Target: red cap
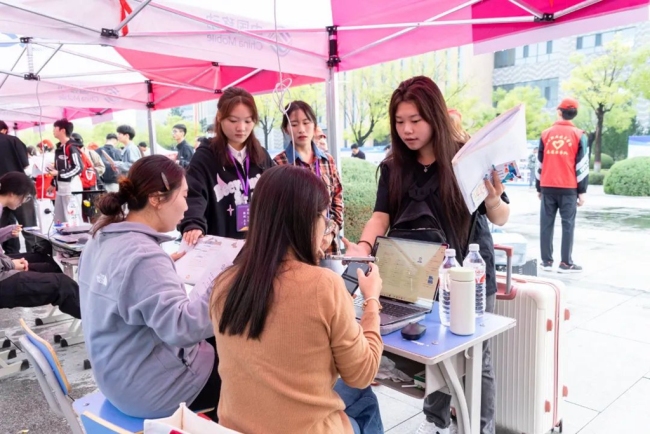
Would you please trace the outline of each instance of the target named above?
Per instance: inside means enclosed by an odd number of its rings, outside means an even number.
[[[558,109],[576,109],[576,111],[579,107],[579,104],[577,100],[573,98],[567,97],[569,98],[564,98],[560,103],[558,107]]]

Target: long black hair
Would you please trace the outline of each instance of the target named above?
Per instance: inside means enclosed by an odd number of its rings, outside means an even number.
[[[423,76],[418,76],[403,81],[393,93],[389,107],[389,113],[391,140],[391,153],[382,164],[387,164],[390,169],[389,196],[389,203],[395,213],[399,212],[405,189],[411,184],[413,177],[413,170],[418,164],[417,159],[418,153],[409,149],[399,136],[396,126],[396,114],[399,104],[403,102],[410,102],[414,104],[423,120],[432,127],[432,142],[426,146],[432,146],[440,178],[440,195],[445,217],[453,229],[453,234],[445,234],[454,241],[452,245],[458,249],[462,249],[468,237],[470,226],[470,214],[457,183],[452,166],[452,159],[461,146],[457,139],[442,92],[430,78]]]
[[[264,329],[266,319],[274,298],[274,284],[280,268],[290,252],[298,261],[315,266],[318,262],[317,248],[314,244],[316,226],[320,214],[329,207],[329,195],[324,183],[309,170],[289,165],[274,167],[264,172],[259,180],[251,203],[249,229],[244,247],[232,267],[217,278],[214,287],[219,287],[226,278],[231,282],[227,291],[223,291],[218,300],[214,295],[217,291],[213,291],[211,309],[214,316],[219,304],[224,303],[219,323],[219,333],[231,335],[246,335],[250,339],[259,339]]]

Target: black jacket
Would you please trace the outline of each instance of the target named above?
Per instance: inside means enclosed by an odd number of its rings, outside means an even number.
[[[111,144],[105,144],[103,147],[98,149],[97,152],[100,156],[106,167],[104,174],[102,176],[102,181],[106,184],[112,184],[117,183],[120,174],[119,167],[116,167],[117,170],[113,170],[111,166],[111,161],[116,162],[122,161],[122,156],[120,151]]]
[[[57,144],[55,152],[55,167],[58,172],[56,179],[56,183],[63,182],[70,182],[75,176],[79,176],[83,169],[83,164],[79,148],[83,145],[71,139],[64,145],[60,143]]]
[[[22,141],[17,137],[6,134],[0,133],[0,154],[3,158],[0,158],[0,176],[13,171],[23,172],[25,168],[29,166],[28,156],[26,147]]]
[[[212,235],[237,239],[244,239],[245,232],[238,232],[236,226],[236,206],[243,203],[241,182],[233,165],[225,167],[218,163],[217,157],[212,148],[200,145],[187,170],[186,176],[189,189],[187,202],[188,208],[178,230],[182,233],[195,229],[199,229],[206,235]],[[265,152],[266,159],[260,167],[251,163],[248,176],[251,195],[262,172],[273,165],[272,158]],[[237,162],[240,172],[244,173],[244,168]]]
[[[181,167],[186,168],[190,165],[190,162],[194,153],[194,149],[184,140],[177,145],[177,160]]]

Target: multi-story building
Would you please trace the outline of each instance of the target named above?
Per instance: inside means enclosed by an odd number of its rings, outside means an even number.
[[[530,86],[539,88],[542,94],[547,99],[547,108],[552,111],[563,97],[567,96],[562,88],[562,82],[568,80],[574,67],[570,60],[572,53],[582,53],[588,57],[600,54],[607,43],[617,36],[634,47],[646,44],[650,41],[650,22],[645,22],[634,26],[618,27],[599,32],[573,36],[519,47],[494,53],[494,67],[492,77],[493,90],[500,88],[507,90],[520,86]],[[637,105],[637,119],[643,125],[648,126],[650,122],[650,106],[647,101],[640,101]]]

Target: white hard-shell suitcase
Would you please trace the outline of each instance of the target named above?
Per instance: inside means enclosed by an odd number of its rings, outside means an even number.
[[[496,422],[498,427],[517,434],[544,434],[555,429],[562,431],[563,402],[569,391],[563,382],[565,355],[563,346],[565,341],[565,323],[571,316],[565,307],[564,284],[556,280],[529,276],[511,275],[513,248],[495,245],[495,249],[505,251],[508,259],[507,273],[497,273],[498,290],[495,313],[517,319],[517,327],[495,337],[492,341],[492,350],[497,389]]]

